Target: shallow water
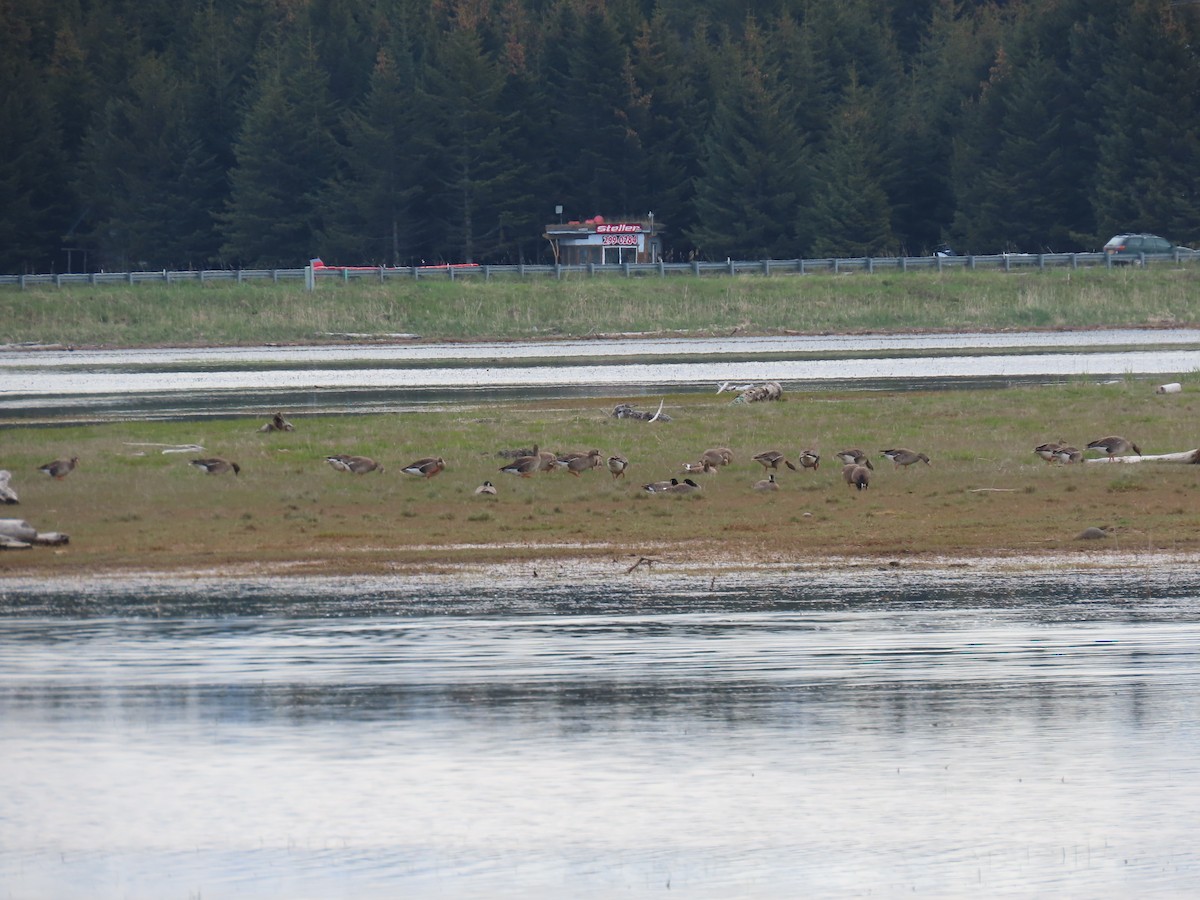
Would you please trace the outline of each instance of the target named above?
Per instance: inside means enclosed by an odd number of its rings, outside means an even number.
[[[279,407],[312,412],[376,412],[421,408],[434,404],[565,397],[632,397],[714,389],[721,383],[781,382],[787,390],[860,389],[1003,386],[1014,383],[1060,381],[1067,378],[1174,377],[1200,370],[1200,331],[1179,329],[1036,333],[692,339],[623,339],[517,343],[362,345],[102,351],[0,351],[0,415],[19,420],[46,418],[89,420],[247,414]]]
[[[599,897],[674,892],[690,898],[877,895],[1194,896],[1200,886],[1193,813],[1199,807],[1200,571],[1169,569],[1005,576],[970,568],[935,572],[784,572],[745,578],[495,579],[488,581],[389,578],[0,583],[0,779],[0,882],[13,897]]]

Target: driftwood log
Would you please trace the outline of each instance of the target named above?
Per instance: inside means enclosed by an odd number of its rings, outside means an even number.
[[[27,549],[35,544],[42,545],[61,545],[69,542],[69,537],[65,534],[54,532],[40,533],[26,521],[21,519],[0,519],[0,549]]]
[[[662,412],[663,406],[661,402],[658,410],[654,412],[636,410],[631,404],[617,404],[612,413],[612,417],[620,419],[631,419],[650,422],[656,421],[671,422],[671,417]]]
[[[737,404],[770,401],[776,401],[782,399],[784,393],[781,385],[777,382],[767,382],[762,384],[749,386],[731,402]]]
[[[1121,456],[1113,458],[1103,457],[1085,460],[1090,464],[1125,464],[1145,462],[1161,462],[1191,464],[1200,464],[1200,448],[1187,451],[1157,455],[1129,456]]]

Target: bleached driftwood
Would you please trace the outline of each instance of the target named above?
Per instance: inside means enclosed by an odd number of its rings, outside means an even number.
[[[67,535],[57,532],[40,533],[26,521],[21,519],[0,519],[0,548],[7,549],[25,549],[35,544],[46,545],[56,545],[69,543],[69,539]]]
[[[783,390],[779,382],[768,382],[762,384],[750,386],[735,398],[731,403],[748,403],[780,400],[783,396]]]
[[[658,412],[653,412],[636,410],[631,404],[619,404],[613,409],[612,417],[620,419],[632,419],[650,422],[656,421],[671,422],[671,417],[662,412],[664,402],[660,402]]]
[[[1115,463],[1124,464],[1146,462],[1161,462],[1191,464],[1200,464],[1200,448],[1187,451],[1159,455],[1127,456],[1121,456],[1113,458],[1103,457],[1085,460],[1089,463]]]
[[[170,444],[151,442],[130,442],[126,441],[124,446],[137,447],[154,447],[161,448],[161,454],[191,453],[191,454],[204,452],[203,446],[196,444]],[[137,453],[136,455],[144,455],[144,453]]]

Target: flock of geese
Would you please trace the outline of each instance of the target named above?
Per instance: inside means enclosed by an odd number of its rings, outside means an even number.
[[[498,454],[510,460],[498,470],[502,473],[524,478],[559,469],[577,477],[594,469],[606,468],[614,480],[624,477],[630,464],[625,455],[604,456],[598,449],[561,453],[542,450],[535,444],[531,449],[503,450]],[[1072,464],[1082,461],[1085,451],[1100,451],[1111,460],[1120,455],[1142,454],[1136,443],[1122,436],[1111,435],[1092,441],[1082,450],[1062,440],[1041,443],[1033,451],[1048,463]],[[818,470],[822,456],[814,449],[803,449],[797,457],[798,466],[784,452],[775,449],[760,452],[751,458],[762,466],[766,477],[752,484],[755,491],[779,491],[776,474],[783,466],[793,471]],[[833,455],[842,466],[842,476],[847,485],[859,491],[869,488],[874,467],[863,448],[842,449]],[[682,463],[680,475],[712,475],[734,462],[734,452],[725,446],[706,449],[697,460]],[[337,471],[358,475],[384,471],[383,465],[368,456],[335,453],[324,460]],[[702,486],[691,477],[673,478],[641,484],[641,490],[651,493],[686,494],[701,492]],[[447,468],[444,457],[421,457],[401,469],[404,474],[431,479]],[[189,464],[210,475],[240,474],[240,464],[222,457],[192,458]],[[929,455],[906,448],[894,448],[880,451],[898,470],[919,463],[931,465]],[[79,456],[54,459],[37,470],[58,481],[66,478],[79,464]],[[0,469],[0,503],[13,504],[20,502],[8,471]],[[295,427],[278,412],[259,431],[293,431]],[[475,489],[477,495],[496,496],[497,488],[489,479]]]

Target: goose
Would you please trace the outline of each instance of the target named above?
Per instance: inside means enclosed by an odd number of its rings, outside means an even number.
[[[474,493],[478,495],[484,495],[495,496],[497,493],[497,489],[491,481],[485,481],[475,489]]]
[[[1065,446],[1065,442],[1061,440],[1043,443],[1035,447],[1033,452],[1043,459],[1049,464],[1055,462],[1057,452],[1061,447]]]
[[[790,460],[787,460],[783,453],[777,450],[768,450],[755,455],[753,459],[763,465],[765,470],[777,470],[781,462],[785,464],[792,470],[796,472],[797,468]]]
[[[500,468],[500,472],[527,478],[531,477],[541,470],[541,465],[542,461],[539,455],[530,455],[516,458],[510,463]]]
[[[819,468],[820,456],[815,450],[809,449],[804,449],[799,456],[799,461],[802,468],[816,470]]]
[[[706,450],[702,453],[700,458],[702,462],[706,460],[715,466],[724,466],[733,463],[733,453],[729,448],[723,447],[718,447]]]
[[[0,502],[9,505],[19,504],[19,499],[17,494],[14,489],[10,486],[11,473],[7,470],[0,470]]]
[[[717,474],[718,468],[708,459],[703,459],[696,463],[684,462],[681,466],[681,471],[696,474]]]
[[[859,448],[850,448],[838,451],[835,455],[839,460],[845,464],[857,464],[873,470],[873,466],[863,450]]]
[[[1072,446],[1062,445],[1055,452],[1055,458],[1062,464],[1080,463],[1083,457],[1082,451]]]
[[[432,478],[445,469],[445,462],[443,458],[439,457],[425,457],[417,460],[405,467],[402,471],[407,474],[428,478]]]
[[[356,474],[365,474],[373,471],[384,472],[384,467],[369,457],[352,455],[335,455],[326,457],[326,461],[334,468],[340,471]]]
[[[928,466],[930,463],[929,457],[923,453],[916,452],[905,448],[897,448],[880,451],[881,454],[893,462],[896,468],[905,467],[912,465],[918,462],[923,462]]]
[[[607,467],[611,474],[614,480],[624,476],[625,472],[628,467],[628,461],[625,457],[618,455],[613,455],[608,457],[607,462]]]
[[[775,479],[775,474],[771,473],[768,478],[757,482],[753,485],[753,489],[757,491],[775,491],[779,489],[779,486]]]
[[[190,460],[191,465],[211,475],[218,475],[231,472],[235,475],[240,474],[240,467],[237,463],[218,457],[196,459]]]
[[[1110,461],[1119,455],[1127,455],[1131,450],[1140,457],[1142,454],[1139,447],[1132,441],[1123,437],[1114,435],[1101,438],[1089,443],[1086,449],[1091,450],[1099,450],[1105,453]]]
[[[864,490],[869,487],[870,475],[871,470],[866,466],[854,463],[850,463],[843,466],[843,476],[847,484],[854,487],[858,490]]]
[[[57,480],[63,480],[69,473],[75,469],[79,462],[77,455],[72,457],[56,459],[39,467],[38,470]]]
[[[581,452],[572,452],[557,457],[555,463],[557,467],[566,469],[569,473],[577,477],[583,472],[602,466],[600,450],[594,449],[585,453]]]
[[[693,493],[702,490],[701,486],[688,477],[681,482],[677,481],[663,491],[669,493],[682,493],[680,494]]]
[[[640,489],[652,493],[660,492],[664,492],[676,486],[680,483],[676,478],[671,478],[673,479],[643,484]]]

